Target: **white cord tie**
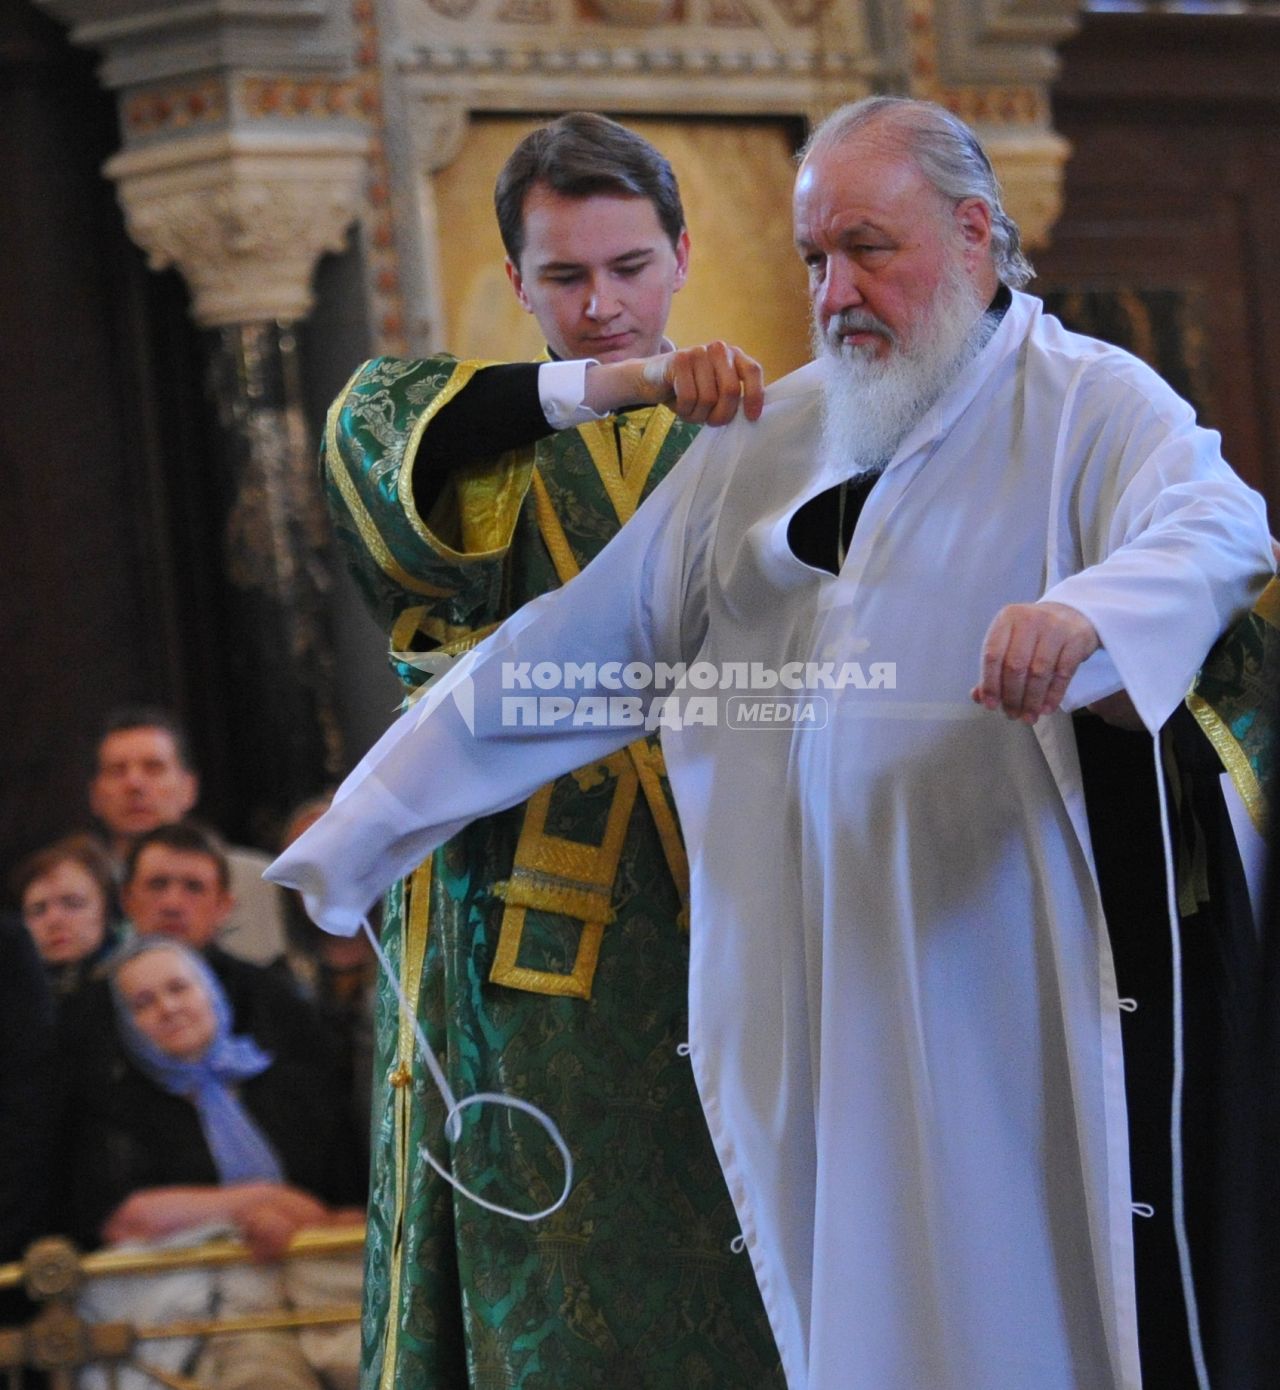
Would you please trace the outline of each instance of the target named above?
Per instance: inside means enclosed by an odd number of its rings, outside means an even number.
[[[1140,1202],[1131,1204],[1131,1209],[1134,1215],[1148,1219],[1155,1217],[1155,1210],[1153,1206],[1147,1203]]]
[[[1118,1000],[1118,1008],[1122,1011],[1130,1013],[1136,1012],[1138,1008],[1138,1004],[1135,998],[1122,998]]]
[[[746,1239],[744,1235],[740,1234],[732,1239],[729,1246],[730,1252],[736,1255],[743,1253],[746,1248]]]
[[[677,1045],[676,1050],[677,1055],[683,1058],[689,1057],[691,1053],[691,1045],[687,1042],[682,1042]]]
[[[462,1112],[468,1108],[489,1103],[526,1113],[544,1129],[561,1155],[565,1173],[564,1187],[558,1199],[551,1205],[535,1212],[521,1212],[490,1201],[471,1191],[438,1161],[424,1143],[419,1150],[421,1157],[439,1176],[466,1198],[482,1208],[520,1221],[531,1222],[547,1217],[564,1205],[572,1189],[573,1167],[571,1154],[557,1126],[543,1111],[524,1099],[501,1093],[483,1092],[456,1099],[422,1029],[421,1023],[412,1009],[376,935],[365,918],[360,925],[370,942],[381,967],[393,987],[403,1017],[410,1021],[415,1037],[418,1054],[426,1065],[446,1109],[443,1131],[449,1143],[456,1143],[462,1132]]]

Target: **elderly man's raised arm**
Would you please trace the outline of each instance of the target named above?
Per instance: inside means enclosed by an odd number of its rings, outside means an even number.
[[[1273,562],[1263,500],[1236,476],[1222,458],[1217,433],[1197,426],[1192,410],[1139,364],[1128,359],[1108,372],[1098,368],[1086,374],[1061,425],[1058,464],[1061,476],[1077,479],[1064,493],[1058,515],[1059,570],[1038,602],[1013,605],[996,615],[983,650],[975,699],[1030,721],[1063,705],[1070,710],[1123,687],[1145,727],[1155,731],[1183,699],[1208,650],[1227,627],[1251,606],[1272,572]]]

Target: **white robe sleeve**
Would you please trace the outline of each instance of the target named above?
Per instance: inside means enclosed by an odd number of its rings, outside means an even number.
[[[576,724],[571,716],[530,726],[529,705],[566,695],[574,699],[598,693],[585,686],[582,667],[638,663],[649,669],[680,660],[682,598],[698,544],[687,520],[706,447],[696,444],[599,556],[571,583],[524,606],[436,682],[425,697],[402,714],[344,782],[331,808],[271,865],[264,877],[302,892],[307,912],[318,925],[335,934],[354,935],[373,902],[394,882],[474,819],[516,805],[552,779],[623,747],[644,731],[635,724]],[[647,710],[656,698],[653,688],[612,682],[602,696],[640,697]],[[576,665],[567,682],[557,685],[551,677]]]
[[[1085,567],[1050,585],[1041,599],[1068,604],[1085,615],[1097,630],[1103,649],[1082,666],[1063,706],[1069,709],[1092,697],[1093,665],[1113,668],[1147,728],[1155,733],[1182,700],[1213,641],[1254,601],[1273,569],[1264,502],[1235,475],[1220,455],[1218,434],[1195,426],[1192,411],[1160,386],[1163,398],[1147,399],[1140,380],[1091,382],[1076,400],[1079,427],[1068,417],[1059,450],[1094,455],[1081,469],[1073,497]],[[1105,422],[1083,446],[1070,437],[1076,428],[1082,433],[1104,412]]]

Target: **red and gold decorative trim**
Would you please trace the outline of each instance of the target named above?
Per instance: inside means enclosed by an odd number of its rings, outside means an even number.
[[[273,76],[258,76],[242,79],[239,89],[240,108],[250,119],[288,118],[324,119],[329,118],[364,119],[365,114],[360,102],[360,93],[356,84],[350,81],[310,80]]]
[[[227,90],[224,81],[218,78],[210,78],[199,82],[160,88],[143,88],[131,92],[121,101],[121,113],[126,141],[164,133],[225,122],[228,112]]]
[[[910,87],[911,96],[938,102],[971,125],[991,125],[1049,127],[1050,117],[1047,93],[1035,85],[991,85],[985,86],[949,85],[943,81],[940,70],[934,0],[908,0],[907,17]]]
[[[939,87],[935,99],[956,115],[970,124],[991,124],[1045,127],[1049,122],[1048,96],[1041,88],[1027,86],[992,86],[988,87]]]

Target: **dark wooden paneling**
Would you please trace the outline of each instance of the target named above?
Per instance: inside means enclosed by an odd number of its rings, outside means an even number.
[[[1280,421],[1276,416],[1275,387],[1280,377],[1280,239],[1280,82],[1280,21],[1244,16],[1149,16],[1093,14],[1062,48],[1063,66],[1054,91],[1055,125],[1075,146],[1066,177],[1065,206],[1050,249],[1036,256],[1040,290],[1168,291],[1180,299],[1187,335],[1184,346],[1203,384],[1202,415],[1223,434],[1225,454],[1243,476],[1267,495],[1275,525],[1280,524]]]

